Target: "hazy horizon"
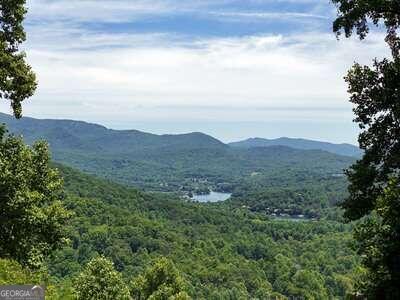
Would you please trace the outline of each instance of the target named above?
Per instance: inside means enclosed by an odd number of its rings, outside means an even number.
[[[289,135],[283,134],[290,131],[289,129],[294,124],[282,124],[276,128],[276,123],[264,123],[263,126],[251,122],[238,124],[239,123],[222,123],[198,124],[192,123],[191,126],[183,126],[183,124],[178,122],[169,122],[167,127],[165,123],[156,123],[148,124],[132,122],[130,127],[115,123],[99,122],[79,119],[59,118],[41,118],[24,115],[23,117],[38,119],[66,120],[79,121],[103,126],[109,129],[118,130],[138,130],[143,132],[161,135],[162,134],[183,134],[196,132],[200,132],[211,136],[225,143],[235,142],[253,138],[275,139],[284,137],[297,139],[298,138],[330,143],[339,144],[345,143],[357,146],[356,142],[350,142],[341,140],[339,134],[337,140],[331,140],[327,139],[322,135],[330,128],[319,128],[319,130],[312,130],[314,135],[301,135],[297,134]],[[232,135],[226,135],[227,130],[231,130]],[[326,126],[332,128],[333,123]]]
[[[370,64],[373,58],[385,56],[388,52],[383,42],[383,34],[375,30],[362,42],[355,38],[337,40],[331,29],[336,12],[332,3],[313,0],[251,1],[220,0],[183,2],[174,0],[139,1],[117,0],[80,1],[76,0],[27,0],[29,10],[25,23],[27,41],[24,45],[28,60],[37,74],[39,85],[36,95],[23,104],[24,115],[40,118],[60,118],[84,120],[118,129],[135,128],[156,133],[200,131],[208,133],[224,141],[238,140],[251,136],[270,137],[289,136],[356,144],[358,132],[356,125],[351,123],[353,116],[343,77],[354,61]],[[0,102],[0,112],[11,112],[7,103]]]

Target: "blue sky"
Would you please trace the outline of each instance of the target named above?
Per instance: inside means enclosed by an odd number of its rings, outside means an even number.
[[[254,136],[270,138],[282,136],[301,137],[338,142],[356,143],[357,128],[352,124],[351,105],[347,102],[346,86],[342,78],[353,62],[369,63],[374,57],[381,57],[387,54],[382,37],[379,33],[373,33],[363,42],[353,39],[338,41],[331,32],[331,23],[335,16],[335,7],[326,0],[211,0],[195,1],[159,0],[28,0],[29,11],[26,22],[28,41],[24,45],[28,58],[38,75],[39,88],[35,96],[24,105],[25,115],[42,118],[67,118],[99,123],[117,129],[136,129],[158,133],[206,132],[226,142]],[[1,103],[0,111],[9,112],[7,104]]]

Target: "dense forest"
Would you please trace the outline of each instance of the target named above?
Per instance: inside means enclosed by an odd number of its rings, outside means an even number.
[[[322,143],[315,149],[315,142],[283,139],[284,144],[276,145],[277,140],[247,140],[230,146],[202,133],[158,136],[133,130],[117,131],[85,122],[22,119],[22,102],[33,95],[37,86],[36,77],[20,47],[26,38],[23,22],[27,9],[25,0],[0,1],[0,98],[10,103],[13,116],[0,115],[15,134],[9,134],[5,125],[0,126],[0,287],[3,298],[4,286],[33,284],[45,287],[47,299],[107,300],[130,299],[174,300],[209,299],[399,299],[400,295],[400,212],[400,124],[399,120],[400,38],[397,34],[400,23],[400,7],[397,1],[333,0],[338,13],[332,27],[337,36],[357,34],[360,39],[366,38],[372,25],[383,25],[386,30],[385,41],[391,53],[390,57],[382,60],[375,59],[372,67],[354,64],[345,78],[357,123],[361,131],[359,138],[360,148]],[[187,197],[191,192],[206,193],[212,190],[230,192],[233,197],[221,203],[198,203]],[[46,138],[50,144],[37,138]]]
[[[114,131],[95,124],[66,120],[39,120],[25,117],[20,121],[14,121],[10,116],[2,115],[14,134],[23,136],[25,141],[32,144],[35,138],[45,137],[49,142],[51,150],[56,161],[104,178],[137,187],[147,191],[167,192],[182,197],[197,194],[206,194],[212,191],[232,193],[232,199],[224,206],[243,207],[272,216],[283,216],[300,217],[309,219],[329,216],[337,221],[341,216],[336,207],[346,196],[347,181],[342,171],[357,159],[352,157],[339,155],[331,152],[338,151],[356,153],[357,147],[302,141],[297,147],[318,147],[333,151],[329,152],[318,149],[298,149],[280,145],[239,147],[227,145],[205,134],[170,135],[160,136],[134,131]]]
[[[47,279],[56,298],[69,299],[74,291],[74,281],[86,264],[101,254],[112,260],[116,271],[121,272],[123,280],[128,289],[132,289],[131,280],[146,273],[147,268],[155,264],[162,258],[166,258],[174,264],[184,283],[184,292],[196,299],[265,299],[272,297],[281,299],[292,296],[310,299],[342,298],[354,290],[355,278],[360,271],[359,260],[352,249],[351,226],[331,221],[296,221],[272,220],[262,214],[239,208],[229,209],[216,204],[200,204],[167,197],[163,194],[149,194],[78,172],[70,168],[57,165],[63,176],[65,188],[64,205],[75,214],[66,230],[71,245],[52,253],[47,262]],[[0,274],[0,281],[10,280],[6,274]]]
[[[294,181],[310,180],[310,176],[327,178],[342,175],[344,169],[354,162],[355,158],[321,150],[325,148],[323,143],[319,143],[317,148],[305,150],[279,145],[245,148],[233,147],[205,134],[197,133],[178,135],[157,135],[131,130],[121,131],[111,130],[99,125],[69,120],[40,120],[27,117],[17,121],[10,116],[0,113],[0,121],[4,122],[12,133],[23,136],[25,141],[30,144],[37,140],[45,139],[49,144],[54,160],[94,175],[147,190],[171,192],[202,190],[206,189],[233,192],[233,187],[242,184],[248,187],[250,182],[254,182],[253,186],[258,185],[266,186],[286,183],[288,186],[292,186]],[[337,145],[330,146],[340,151],[346,150],[349,146]],[[353,145],[352,150],[358,150]]]

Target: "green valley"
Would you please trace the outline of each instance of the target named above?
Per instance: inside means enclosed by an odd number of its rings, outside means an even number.
[[[252,210],[269,214],[302,215],[312,218],[321,216],[343,199],[346,193],[346,182],[342,171],[354,162],[355,158],[336,154],[318,149],[309,150],[297,149],[277,144],[266,147],[244,147],[230,146],[202,133],[192,133],[180,135],[157,135],[131,130],[121,131],[111,130],[99,125],[69,120],[42,120],[27,118],[17,121],[6,115],[0,113],[0,122],[5,122],[13,134],[22,135],[28,144],[38,139],[44,139],[49,142],[53,157],[57,161],[91,174],[117,182],[150,191],[168,192],[180,195],[204,194],[213,191],[233,193],[232,201],[227,201],[233,205],[246,206]],[[296,193],[301,195],[296,198]]]
[[[353,0],[305,1],[282,0],[266,1],[89,0],[85,1],[56,0],[0,0],[0,299],[11,300],[333,300],[398,300],[400,294],[400,1]],[[343,76],[344,68],[350,67],[345,78],[349,103],[344,102],[345,86],[338,78]],[[372,65],[362,65],[372,59]]]
[[[159,257],[165,257],[173,261],[185,280],[187,293],[195,299],[267,299],[271,297],[277,299],[291,296],[320,299],[325,298],[342,298],[353,289],[355,277],[358,271],[359,260],[351,248],[352,242],[350,232],[351,226],[329,221],[312,222],[273,221],[264,215],[239,208],[230,209],[219,204],[201,204],[188,202],[160,194],[149,194],[87,175],[59,165],[64,178],[66,190],[65,206],[76,214],[67,230],[72,245],[53,253],[48,262],[49,271],[54,281],[67,286],[71,285],[72,279],[90,259],[100,254],[110,258],[128,283],[130,279],[139,275]]]
[[[101,149],[109,143],[96,131],[109,132],[102,127],[74,121],[51,121],[60,133],[75,130],[76,137],[65,141],[66,135],[54,137],[34,120],[30,125],[16,128],[9,124],[14,134],[21,134],[27,142],[32,143],[34,138],[43,137],[50,140],[51,149],[57,162],[53,164],[61,173],[64,182],[63,205],[73,215],[64,230],[68,242],[60,249],[52,251],[45,261],[45,269],[26,274],[17,263],[9,260],[2,260],[5,269],[11,268],[14,276],[25,276],[38,283],[47,282],[50,299],[71,299],[85,293],[77,284],[77,280],[90,280],[92,272],[104,270],[130,295],[142,295],[153,276],[171,276],[177,280],[176,293],[183,299],[280,299],[295,297],[309,299],[342,298],[354,292],[356,278],[361,271],[359,258],[352,248],[351,224],[340,224],[341,212],[335,207],[346,195],[346,182],[341,171],[355,159],[319,150],[302,150],[281,146],[234,149],[203,134],[191,134],[180,136],[147,136],[146,149],[139,147],[119,147],[119,155],[113,149]],[[189,192],[209,189],[233,192],[231,199],[218,203],[197,203],[184,196]],[[70,142],[78,137],[84,140],[89,131],[93,139],[78,146]],[[0,279],[7,284],[11,280],[6,273],[0,273]],[[134,176],[140,180],[128,182],[120,179]],[[125,156],[124,164],[117,163],[112,157],[120,159]],[[87,170],[86,174],[63,163]],[[285,216],[302,218],[302,220],[284,219]],[[132,145],[136,142],[124,139],[124,143]],[[124,134],[138,136],[130,131]],[[134,188],[137,183],[142,189]],[[98,177],[87,173],[97,173]]]

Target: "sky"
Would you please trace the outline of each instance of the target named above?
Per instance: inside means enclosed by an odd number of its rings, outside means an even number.
[[[37,74],[39,86],[35,96],[23,103],[24,115],[39,118],[72,119],[98,123],[114,129],[136,129],[160,134],[201,131],[227,142],[252,137],[276,138],[282,136],[307,138],[340,143],[344,142],[356,144],[358,129],[352,122],[353,116],[343,77],[354,61],[369,65],[375,57],[380,58],[387,55],[382,33],[374,32],[365,40],[336,38],[331,28],[336,12],[335,7],[327,0],[196,0],[190,1],[160,0],[27,0],[29,10],[25,23],[28,41],[23,45],[29,62]],[[3,101],[0,105],[0,111],[11,113],[8,104]]]

